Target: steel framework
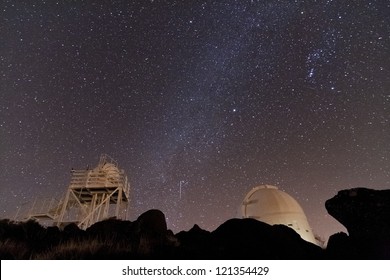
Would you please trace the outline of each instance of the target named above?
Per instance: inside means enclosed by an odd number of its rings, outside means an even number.
[[[61,204],[56,223],[60,227],[68,223],[73,222],[77,223],[80,228],[84,229],[97,222],[110,217],[114,216],[121,219],[126,219],[128,202],[129,202],[130,185],[124,171],[119,169],[117,162],[107,155],[103,154],[100,158],[98,166],[94,169],[74,170],[71,171],[72,175],[69,187]]]

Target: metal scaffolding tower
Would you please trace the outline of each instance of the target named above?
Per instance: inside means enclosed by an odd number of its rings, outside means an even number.
[[[101,155],[98,166],[95,169],[71,170],[72,175],[70,183],[64,199],[59,205],[60,209],[56,222],[59,227],[71,222],[77,223],[80,228],[84,229],[97,222],[110,217],[114,216],[121,219],[126,219],[127,209],[129,199],[130,185],[124,171],[119,169],[117,162],[107,155]]]
[[[130,196],[130,185],[126,176],[124,170],[120,169],[116,161],[107,155],[103,154],[100,158],[98,166],[93,169],[88,168],[79,170],[71,169],[71,180],[67,191],[64,197],[59,201],[55,199],[35,199],[29,210],[25,211],[27,207],[18,207],[14,219],[17,220],[23,220],[36,219],[41,223],[48,226],[53,224],[59,227],[62,227],[70,223],[76,223],[82,230],[97,222],[112,217],[120,219],[126,219],[127,215]]]

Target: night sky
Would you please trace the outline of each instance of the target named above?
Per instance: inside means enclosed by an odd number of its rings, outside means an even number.
[[[331,0],[295,1],[240,0],[234,1],[24,1],[2,0],[0,8],[0,218],[13,217],[19,207],[32,202],[35,197],[61,197],[68,187],[71,168],[95,167],[102,152],[112,156],[126,172],[131,183],[131,221],[148,209],[157,208],[165,213],[169,228],[176,232],[190,229],[195,223],[206,230],[213,230],[224,221],[236,216],[239,204],[250,189],[259,184],[274,184],[297,199],[304,209],[315,232],[324,238],[345,228],[327,214],[324,204],[340,190],[355,187],[390,189],[390,2],[386,0],[370,1]]]

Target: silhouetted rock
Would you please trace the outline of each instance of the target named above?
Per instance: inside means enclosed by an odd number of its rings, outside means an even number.
[[[252,219],[231,219],[219,226],[216,230],[211,233],[202,229],[196,225],[188,232],[182,231],[176,235],[180,242],[178,250],[178,257],[186,259],[322,259],[323,250],[319,247],[302,239],[295,231],[288,227],[281,225],[271,225]]]
[[[356,250],[351,242],[351,240],[347,234],[343,232],[339,232],[330,236],[327,244],[326,253],[326,258],[331,259],[354,259],[357,253]]]
[[[374,190],[363,188],[355,188],[353,189],[340,191],[336,196],[326,201],[325,205],[328,212],[332,216],[348,229],[349,237],[338,235],[334,237],[330,238],[327,251],[331,252],[331,255],[336,258],[343,258],[349,254],[344,251],[348,249],[350,254],[349,258],[358,259],[390,259],[390,190]]]
[[[167,230],[167,226],[165,217],[164,213],[159,210],[155,209],[152,209],[145,212],[139,216],[136,222],[138,223],[140,228],[144,230],[151,231],[158,233],[165,233]]]
[[[374,190],[363,188],[357,188],[353,189],[340,191],[336,196],[326,201],[325,206],[328,212],[332,216],[347,228],[348,232],[351,237],[380,236],[388,236],[390,233],[390,190]]]
[[[212,233],[213,241],[216,247],[217,258],[220,259],[322,259],[322,249],[319,247],[302,239],[296,232],[287,226],[279,225],[272,226],[262,222],[252,219],[232,219],[225,222]]]
[[[179,242],[179,247],[177,253],[178,258],[197,259],[206,259],[213,258],[214,254],[213,249],[213,243],[211,237],[211,232],[201,229],[196,223],[189,231],[183,231],[179,232],[176,236]]]
[[[138,256],[142,258],[172,258],[173,251],[174,247],[178,244],[176,238],[171,231],[168,231],[165,216],[160,210],[155,209],[151,209],[140,215],[136,221],[139,234],[139,244],[137,252]]]
[[[84,235],[84,231],[79,228],[75,223],[70,223],[66,225],[65,225],[63,229],[64,237],[69,238],[74,238],[79,237]]]
[[[124,240],[132,240],[136,234],[136,230],[134,222],[128,221],[124,221],[113,218],[111,218],[96,223],[87,228],[86,231],[87,236],[91,238],[98,238],[101,240],[111,240],[117,242]]]
[[[338,195],[326,202],[327,211],[348,228],[349,236],[343,232],[330,236],[326,250],[304,240],[292,229],[283,225],[271,225],[252,219],[232,219],[225,222],[212,232],[206,231],[195,225],[188,231],[182,231],[175,235],[167,226],[164,213],[154,208],[140,215],[136,221],[124,221],[113,218],[96,223],[84,231],[75,224],[66,225],[62,230],[56,227],[45,228],[35,221],[15,222],[8,220],[0,220],[0,258],[5,259],[192,259],[355,259],[390,259],[390,191],[377,191],[366,189],[353,189],[339,192]]]

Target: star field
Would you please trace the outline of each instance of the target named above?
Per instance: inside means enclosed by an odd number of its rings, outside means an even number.
[[[226,220],[236,216],[239,204],[250,189],[259,184],[273,184],[290,194],[302,205],[315,232],[324,238],[344,228],[326,213],[324,203],[340,190],[355,187],[390,189],[390,3],[386,1],[254,1],[151,1],[3,1],[0,7],[0,217],[13,217],[18,208],[33,201],[35,197],[62,197],[70,181],[70,169],[97,165],[100,154],[106,153],[113,157],[126,172],[132,185],[131,220],[150,208],[158,208],[165,213],[169,226],[173,231],[188,230],[195,223],[210,231]]]

